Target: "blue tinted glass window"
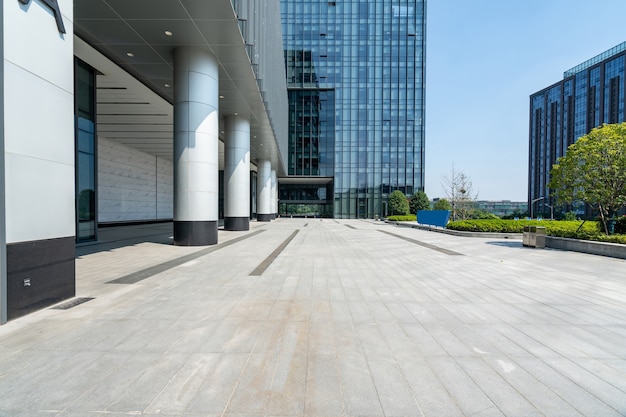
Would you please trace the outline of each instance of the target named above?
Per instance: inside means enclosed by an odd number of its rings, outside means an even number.
[[[335,217],[371,217],[384,214],[384,202],[391,191],[398,189],[408,193],[423,189],[424,129],[424,91],[423,87],[425,8],[424,1],[403,1],[391,0],[336,2],[301,0],[282,0],[285,59],[290,105],[289,176],[332,176],[333,196],[330,200]],[[317,6],[305,12],[306,4]]]

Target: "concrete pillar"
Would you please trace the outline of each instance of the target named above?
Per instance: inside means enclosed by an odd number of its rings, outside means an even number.
[[[276,219],[278,210],[278,203],[277,199],[278,193],[278,185],[276,171],[272,169],[271,174],[271,185],[272,189],[271,196],[271,206],[272,220]]]
[[[243,231],[249,230],[250,206],[250,124],[249,120],[241,116],[229,116],[224,119],[225,136],[224,153],[224,230]]]
[[[219,121],[218,111],[219,95],[219,75],[218,61],[209,51],[202,48],[182,47],[176,49],[174,59],[174,244],[183,246],[216,245],[218,233],[219,169],[218,161]]]
[[[264,160],[259,162],[258,166],[257,187],[257,192],[258,196],[257,201],[257,221],[267,222],[272,220],[272,209],[271,205],[272,195],[271,168],[271,161]]]

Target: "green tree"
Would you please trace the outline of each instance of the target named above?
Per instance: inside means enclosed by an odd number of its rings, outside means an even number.
[[[399,190],[395,190],[389,195],[388,200],[388,209],[390,215],[409,215],[409,204],[407,198],[404,193]]]
[[[415,214],[421,210],[430,210],[430,201],[427,195],[424,191],[418,191],[413,194],[409,200],[409,208],[411,214]]]
[[[626,123],[620,124],[606,124],[596,128],[569,146],[565,155],[557,160],[550,173],[550,179],[548,186],[559,203],[571,203],[581,201],[587,203],[598,210],[606,234],[610,233],[609,222],[614,216],[615,212],[626,204]]]
[[[517,219],[521,219],[529,216],[527,211],[522,212],[520,209],[515,209],[511,214],[503,216],[502,219],[507,219],[511,220],[517,218]]]
[[[469,219],[493,220],[501,219],[500,218],[500,217],[488,211],[481,209],[473,209],[469,214]]]
[[[569,221],[573,221],[577,220],[577,216],[575,212],[571,211],[568,212],[564,214],[564,220]]]
[[[451,210],[451,206],[450,202],[446,199],[440,199],[436,201],[435,200],[433,207],[434,210]]]

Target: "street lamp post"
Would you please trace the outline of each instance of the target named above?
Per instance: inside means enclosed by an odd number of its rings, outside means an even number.
[[[553,210],[553,206],[548,204],[544,202],[544,205],[550,208],[551,212],[551,220],[554,220]]]
[[[545,199],[545,197],[541,197],[531,200],[530,209],[530,215],[531,221],[533,218],[533,206],[535,202]]]
[[[530,214],[531,220],[533,217],[533,207],[534,203],[545,199],[547,197],[541,197],[531,200],[530,210]],[[553,206],[548,204],[544,202],[544,205],[550,208],[551,212],[551,220],[554,220],[553,211]]]

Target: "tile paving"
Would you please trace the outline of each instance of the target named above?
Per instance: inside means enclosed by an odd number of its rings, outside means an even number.
[[[77,247],[77,296],[94,299],[66,310],[45,309],[0,326],[0,417],[47,416],[71,417],[172,416],[293,417],[376,416],[626,416],[626,261],[563,251],[523,248],[520,241],[458,237],[364,220],[279,219],[271,223],[252,223],[250,232],[219,232],[220,244],[211,248],[172,247],[169,224],[102,230],[100,243]]]

